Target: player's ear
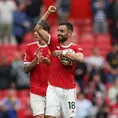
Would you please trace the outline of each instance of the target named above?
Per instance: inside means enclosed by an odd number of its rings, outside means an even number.
[[[70,37],[72,35],[72,31],[68,31],[68,36]]]

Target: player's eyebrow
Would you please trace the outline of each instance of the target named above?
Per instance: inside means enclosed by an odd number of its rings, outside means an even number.
[[[61,29],[57,29],[59,30],[58,31],[63,32],[65,31]]]

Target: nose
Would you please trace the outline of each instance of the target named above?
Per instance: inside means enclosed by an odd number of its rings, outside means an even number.
[[[59,31],[56,33],[59,35],[61,35],[61,32]]]

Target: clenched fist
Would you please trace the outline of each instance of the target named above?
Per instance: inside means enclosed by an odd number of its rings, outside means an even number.
[[[50,13],[55,12],[56,12],[57,8],[54,6],[49,6],[48,10]]]

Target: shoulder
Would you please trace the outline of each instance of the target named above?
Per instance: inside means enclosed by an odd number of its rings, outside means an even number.
[[[26,50],[27,51],[32,50],[37,44],[37,42],[33,42],[28,44],[27,43]]]
[[[33,47],[37,45],[37,42],[34,42],[27,44],[27,48]]]
[[[37,43],[38,42],[33,42],[26,45],[29,46],[36,45]]]
[[[48,45],[51,44],[59,43],[58,38],[55,36],[49,35]]]
[[[72,43],[72,48],[76,50],[83,51],[83,49],[81,48],[82,47],[76,44]]]

